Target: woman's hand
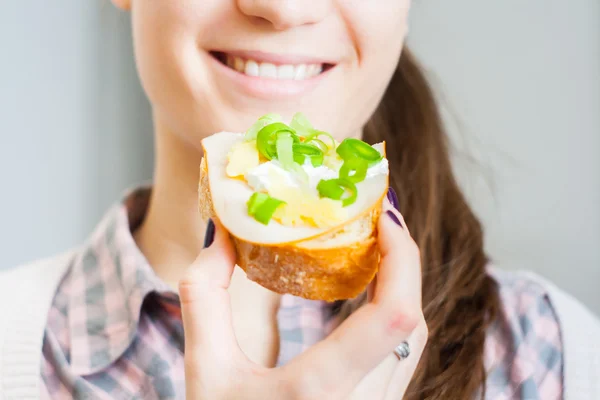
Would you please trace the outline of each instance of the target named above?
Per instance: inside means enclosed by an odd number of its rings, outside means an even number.
[[[214,243],[201,253],[179,285],[185,334],[186,398],[191,400],[208,399],[213,400],[246,399],[345,399],[349,398],[390,399],[402,398],[417,365],[427,338],[427,330],[421,309],[421,276],[419,250],[407,231],[395,223],[388,213],[383,213],[379,223],[379,243],[382,258],[376,284],[371,287],[370,302],[355,312],[324,340],[309,349],[286,365],[278,368],[266,368],[250,361],[239,347],[234,333],[228,288],[235,265],[234,249],[225,232],[218,223]],[[409,342],[411,353],[407,359],[399,361],[392,352],[404,339]],[[394,210],[390,212],[405,225],[400,214]]]

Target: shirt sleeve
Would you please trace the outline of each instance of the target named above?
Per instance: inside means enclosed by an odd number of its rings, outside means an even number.
[[[498,283],[501,302],[501,314],[489,331],[486,339],[485,362],[487,374],[485,399],[521,399],[533,400],[540,399],[549,400],[562,398],[563,384],[563,352],[559,323],[549,298],[542,287],[535,283],[522,278],[514,277],[507,273],[495,276]]]

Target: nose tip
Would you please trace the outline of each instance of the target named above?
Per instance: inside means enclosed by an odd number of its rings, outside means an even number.
[[[285,16],[280,13],[277,13],[266,18],[262,18],[266,20],[272,25],[275,30],[281,31],[290,29],[296,26],[300,26],[311,22],[307,21],[301,21],[299,18],[295,17],[290,18]]]
[[[287,30],[293,28],[297,26],[302,26],[302,25],[314,23],[313,21],[309,21],[296,17],[291,17],[293,18],[288,17],[278,14],[279,15],[274,15],[268,18],[263,19],[268,20],[275,30],[282,31]]]
[[[330,0],[238,0],[238,6],[242,13],[248,16],[258,18],[269,22],[275,30],[285,30],[304,25],[317,23],[325,18],[330,8]]]

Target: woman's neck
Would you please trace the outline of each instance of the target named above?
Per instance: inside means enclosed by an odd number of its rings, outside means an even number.
[[[174,288],[185,270],[195,259],[202,247],[207,222],[201,219],[198,211],[197,192],[201,154],[199,150],[195,149],[176,135],[166,129],[159,120],[155,119],[156,156],[153,188],[146,216],[143,223],[136,232],[134,236],[139,247],[158,276]]]
[[[178,136],[166,130],[159,121],[155,121],[156,130],[156,159],[154,177],[154,184],[145,220],[134,235],[138,246],[158,276],[176,291],[178,283],[185,271],[196,258],[202,247],[207,222],[201,219],[198,211],[197,194],[201,153]],[[229,289],[234,327],[239,344],[249,358],[265,366],[274,366],[277,358],[278,350],[277,312],[281,296],[249,280],[240,268],[236,268]]]

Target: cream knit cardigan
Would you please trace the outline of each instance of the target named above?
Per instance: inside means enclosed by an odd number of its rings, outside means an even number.
[[[40,398],[40,378],[41,350],[47,315],[55,291],[69,264],[69,260],[76,253],[72,251],[55,257],[35,262],[0,273],[0,400],[31,400]],[[577,301],[551,283],[532,273],[520,273],[525,277],[539,283],[547,289],[560,322],[563,342],[564,378],[564,399],[569,400],[600,400],[600,321]]]

